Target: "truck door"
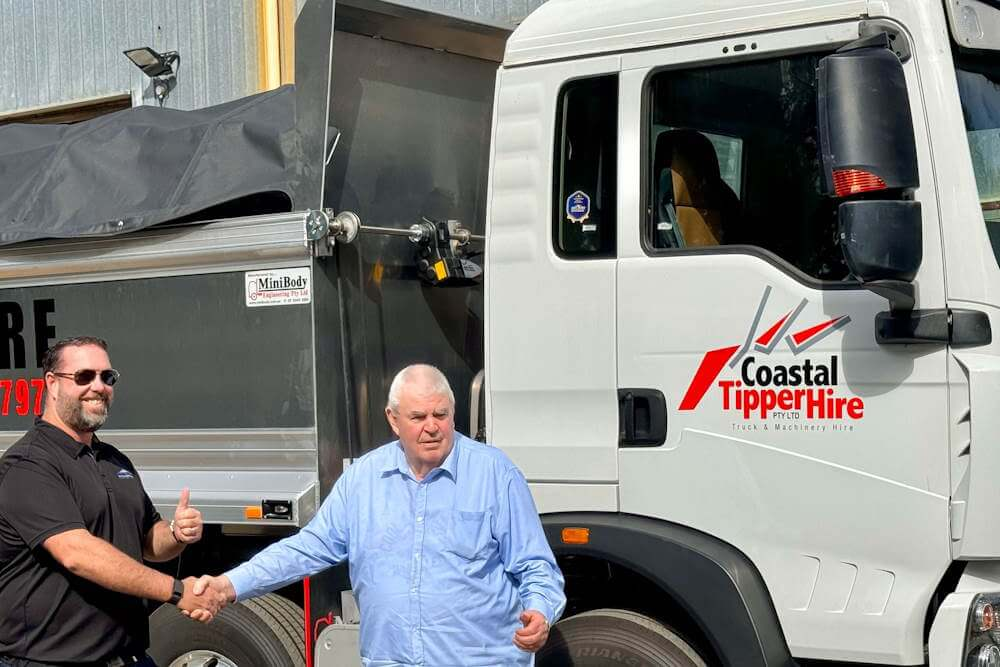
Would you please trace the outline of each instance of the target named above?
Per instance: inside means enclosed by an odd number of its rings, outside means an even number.
[[[642,194],[620,206],[617,283],[617,365],[620,408],[619,489],[621,511],[688,525],[736,546],[757,565],[769,589],[793,655],[881,662],[891,655],[919,663],[919,640],[929,590],[949,561],[948,406],[945,345],[879,346],[874,337],[875,315],[888,309],[886,300],[864,289],[850,276],[838,244],[837,201],[821,194],[816,79],[818,60],[859,35],[854,22],[623,55],[620,95],[623,135],[619,190]],[[923,182],[916,192],[923,216],[923,262],[916,280],[920,308],[944,307],[941,250],[926,134],[915,132]],[[922,127],[915,58],[904,64],[915,127]]]
[[[616,509],[617,423],[615,396],[615,299],[618,132],[618,56],[501,70],[497,96],[489,206],[487,274],[487,375],[490,388],[489,440],[509,454],[533,484],[536,502],[542,512],[587,508]]]

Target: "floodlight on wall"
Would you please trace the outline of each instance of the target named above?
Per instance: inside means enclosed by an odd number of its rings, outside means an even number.
[[[162,54],[149,47],[142,47],[123,51],[124,55],[145,74],[152,79],[153,92],[161,108],[166,98],[176,85],[176,71],[174,65],[179,69],[180,55],[175,51],[169,51]]]

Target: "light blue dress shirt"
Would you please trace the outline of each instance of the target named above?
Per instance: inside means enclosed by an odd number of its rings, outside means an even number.
[[[441,466],[417,482],[407,463],[399,441],[392,442],[364,455],[345,471],[312,520],[297,534],[273,544],[227,574],[240,600],[260,595],[348,559],[353,590],[361,613],[360,644],[363,664],[370,667],[405,665],[480,667],[533,664],[532,655],[517,648],[512,642],[522,610],[536,609],[554,624],[565,607],[562,576],[546,540],[525,478],[503,452],[456,433],[452,450]]]

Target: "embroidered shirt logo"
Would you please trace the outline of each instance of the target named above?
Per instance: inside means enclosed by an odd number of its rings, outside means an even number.
[[[134,475],[128,470],[123,468],[119,470],[116,474],[117,478],[122,479],[134,479]]]

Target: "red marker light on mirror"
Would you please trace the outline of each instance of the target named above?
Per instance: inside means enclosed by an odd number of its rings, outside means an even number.
[[[841,197],[860,193],[887,189],[887,185],[883,179],[876,175],[866,171],[857,169],[842,169],[833,171],[834,188],[836,195]]]

